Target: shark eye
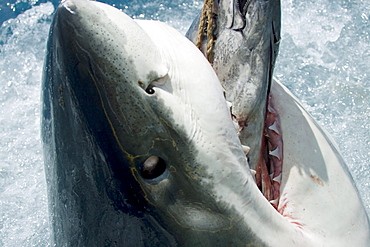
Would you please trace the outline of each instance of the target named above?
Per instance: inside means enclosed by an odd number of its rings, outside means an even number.
[[[153,86],[149,85],[151,86],[148,86],[146,90],[145,89],[146,93],[150,94],[154,94],[155,92],[153,88]]]
[[[157,156],[150,156],[143,164],[141,170],[141,176],[145,179],[154,179],[158,177],[164,173],[166,169],[166,165],[165,161],[161,158]]]

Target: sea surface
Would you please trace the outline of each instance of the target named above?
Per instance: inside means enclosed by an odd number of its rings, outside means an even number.
[[[288,87],[302,102],[306,108],[331,134],[336,141],[342,152],[366,206],[366,210],[370,215],[370,72],[370,0],[282,0],[283,25],[280,52],[275,71],[275,77]],[[40,93],[42,69],[48,32],[54,10],[59,1],[35,0],[0,0],[0,196],[0,246],[12,247],[23,246],[50,246],[50,231],[47,207],[47,196],[40,136]],[[202,6],[202,1],[156,0],[152,1],[136,0],[112,1],[106,2],[119,8],[134,18],[162,20],[184,33]]]

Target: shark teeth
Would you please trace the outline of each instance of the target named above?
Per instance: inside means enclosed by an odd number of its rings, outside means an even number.
[[[256,174],[257,174],[256,170],[252,169],[250,169],[250,172],[254,180],[255,183],[256,181]]]
[[[226,101],[227,106],[231,111],[232,104],[233,103],[227,100]]]
[[[232,122],[233,122],[236,132],[237,130],[237,132],[239,136],[239,132],[241,131],[241,128],[237,122],[233,120]]]
[[[251,148],[249,146],[243,145],[242,144],[242,148],[246,156],[248,153],[249,153]]]
[[[279,175],[271,179],[274,181],[280,184],[281,182],[282,173],[279,174]]]
[[[271,151],[269,151],[269,155],[273,156],[279,159],[280,161],[281,159],[279,152],[280,154],[279,149],[279,148],[278,146],[275,150]]]
[[[277,123],[275,120],[274,123],[270,126],[267,128],[269,129],[275,132],[275,133],[280,135],[279,129],[278,128]]]
[[[275,207],[277,207],[279,199],[277,198],[273,200],[268,201],[271,203],[269,204],[271,204]]]
[[[251,169],[250,170],[251,174],[254,176],[255,176],[257,172],[255,171],[257,170]]]

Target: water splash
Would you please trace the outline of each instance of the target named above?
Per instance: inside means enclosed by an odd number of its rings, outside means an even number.
[[[49,241],[49,232],[46,187],[41,150],[41,144],[39,131],[40,87],[42,67],[45,51],[45,44],[50,23],[50,17],[54,7],[49,3],[31,9],[22,14],[15,19],[6,22],[1,26],[0,43],[0,117],[0,195],[0,246],[47,246]]]

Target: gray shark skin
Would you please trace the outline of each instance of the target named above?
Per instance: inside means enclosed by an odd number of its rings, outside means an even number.
[[[83,54],[71,45],[73,37],[64,20],[66,16],[66,8],[60,7],[57,11],[51,28],[43,81],[43,109],[42,128],[47,179],[54,241],[57,246],[162,246],[173,246],[176,240],[163,229],[152,216],[152,207],[147,203],[141,190],[130,171],[129,163],[122,154],[116,142],[102,107],[99,95],[94,85],[94,79],[90,73],[95,74]]]
[[[191,41],[163,23],[151,21],[135,21],[117,9],[102,3],[83,0],[66,0],[56,11],[50,31],[42,85],[42,133],[54,245],[59,246],[335,246],[368,246],[370,242],[369,224],[363,206],[339,152],[331,140],[284,86],[272,80],[272,72],[280,38],[280,1],[217,1],[218,21],[212,66]],[[280,118],[280,128],[271,130],[283,133],[284,149],[284,162],[279,181],[280,195],[274,208],[256,185],[253,168],[263,145],[261,141],[269,105],[270,100]],[[235,129],[241,118],[251,128]],[[249,164],[243,144],[250,146]],[[242,58],[244,50],[253,51],[249,56]],[[251,93],[251,87],[258,88]],[[249,10],[246,6],[256,6]]]

